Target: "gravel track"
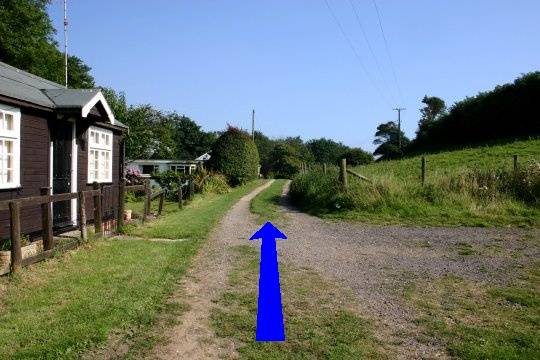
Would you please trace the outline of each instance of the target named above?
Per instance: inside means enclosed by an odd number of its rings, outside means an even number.
[[[422,228],[391,226],[377,226],[339,221],[328,221],[296,211],[287,200],[289,182],[284,189],[281,209],[284,213],[284,231],[288,237],[287,241],[278,242],[280,259],[314,269],[322,276],[336,281],[352,290],[364,315],[372,319],[376,327],[377,335],[390,352],[392,358],[407,359],[448,358],[445,348],[434,339],[420,340],[420,330],[414,323],[415,311],[404,302],[402,294],[408,279],[426,279],[426,281],[450,274],[481,283],[485,282],[503,284],[511,280],[510,275],[516,272],[506,271],[540,258],[539,249],[522,239],[526,237],[538,237],[538,231],[509,228],[448,228],[436,227]]]

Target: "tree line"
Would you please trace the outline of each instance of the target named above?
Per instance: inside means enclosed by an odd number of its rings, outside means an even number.
[[[415,138],[411,141],[399,130],[397,124],[391,121],[378,126],[375,136],[374,144],[378,145],[374,152],[381,160],[398,158],[421,153],[434,152],[495,142],[513,141],[518,139],[535,138],[540,136],[540,110],[538,106],[540,99],[540,72],[536,71],[525,74],[517,78],[514,82],[498,86],[491,91],[481,92],[475,96],[469,97],[457,102],[448,109],[444,101],[436,96],[425,96],[422,100],[424,106],[420,109],[421,113]],[[401,137],[401,148],[397,143]]]

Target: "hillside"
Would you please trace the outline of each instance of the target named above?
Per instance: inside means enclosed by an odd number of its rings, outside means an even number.
[[[426,174],[425,185],[421,185],[421,156],[354,167],[355,171],[372,179],[373,183],[368,183],[349,175],[349,190],[343,191],[336,168],[332,168],[325,176],[319,168],[298,176],[291,184],[291,196],[295,204],[305,211],[319,216],[385,224],[473,226],[540,226],[540,140],[528,140],[497,146],[467,149],[458,151],[426,155]],[[515,174],[513,170],[513,155],[518,155],[520,169]]]
[[[478,147],[455,151],[451,151],[425,155],[426,163],[426,181],[435,174],[440,175],[455,174],[470,169],[484,170],[505,169],[513,169],[513,155],[518,155],[518,162],[522,165],[532,160],[540,161],[540,139],[520,141],[502,145]],[[414,180],[420,178],[421,170],[421,155],[401,160],[394,160],[376,163],[369,165],[356,167],[354,170],[359,172],[366,176],[372,178],[393,176],[401,179]]]

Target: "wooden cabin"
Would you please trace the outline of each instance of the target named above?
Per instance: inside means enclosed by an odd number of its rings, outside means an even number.
[[[118,185],[124,173],[124,135],[128,128],[116,119],[102,93],[99,89],[67,89],[63,86],[0,62],[0,201],[40,195],[48,193],[57,194],[90,190],[96,182],[103,190],[102,210],[105,218],[114,219],[118,205]],[[77,223],[77,199],[53,203],[53,223],[56,233],[72,229]],[[40,206],[22,208],[21,225],[23,233],[39,237],[42,229]],[[0,211],[0,240],[9,237],[9,215],[7,211]],[[91,204],[87,204],[90,222],[92,218]]]

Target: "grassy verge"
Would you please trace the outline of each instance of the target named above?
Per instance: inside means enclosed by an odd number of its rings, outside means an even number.
[[[481,286],[457,277],[449,276],[430,283],[418,283],[409,289],[406,296],[419,310],[422,315],[417,320],[429,335],[439,338],[445,343],[450,354],[461,359],[529,359],[540,358],[540,339],[539,335],[540,319],[540,262],[531,269],[527,269],[515,284],[507,287]]]
[[[295,178],[291,186],[291,199],[303,210],[319,216],[386,224],[472,226],[540,226],[540,159],[540,140],[531,140],[511,144],[436,154],[427,156],[427,168],[426,183],[422,185],[420,179],[420,157],[383,162],[356,168],[355,170],[371,179],[372,185],[349,175],[349,190],[342,191],[335,167],[326,176],[319,170]],[[512,169],[512,154],[519,154],[521,163],[519,171],[515,174]]]
[[[223,195],[211,195],[199,197],[182,211],[175,211],[144,227],[132,227],[128,229],[131,234],[148,237],[185,238],[190,240],[181,242],[153,242],[142,240],[123,240],[113,239],[94,242],[55,258],[23,270],[15,277],[5,277],[1,279],[0,328],[0,358],[22,359],[35,358],[68,359],[78,357],[84,352],[106,342],[113,333],[126,333],[135,336],[154,324],[158,315],[164,311],[181,311],[180,304],[166,304],[165,300],[190,264],[190,260],[213,225],[235,201],[262,183],[254,182]]]
[[[258,186],[264,183],[261,179],[260,181],[255,181],[245,186],[235,189],[231,192],[225,195],[210,194],[202,195],[196,195],[193,201],[189,205],[189,212],[175,208],[170,215],[160,218],[143,226],[131,227],[126,227],[126,234],[148,238],[157,238],[180,239],[184,238],[191,239],[205,236],[230,206],[240,199],[244,195]]]
[[[385,358],[379,350],[379,345],[372,335],[370,324],[358,315],[348,297],[326,282],[313,272],[281,265],[281,284],[287,342],[279,343],[255,342],[255,331],[257,303],[258,253],[255,248],[246,245],[234,248],[236,255],[235,266],[230,275],[228,289],[221,298],[212,314],[212,321],[218,336],[233,339],[236,344],[241,358],[254,359],[372,359]]]
[[[279,179],[274,181],[271,186],[252,199],[250,206],[251,213],[258,215],[259,224],[268,221],[274,222],[279,219],[279,206],[281,199],[282,190],[287,180]]]

